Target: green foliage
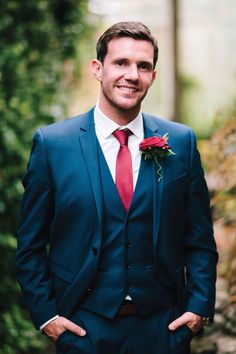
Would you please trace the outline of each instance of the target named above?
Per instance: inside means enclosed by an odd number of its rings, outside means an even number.
[[[181,122],[188,125],[193,126],[194,126],[194,130],[198,133],[200,132],[198,125],[199,125],[198,121],[195,116],[195,110],[194,108],[196,104],[196,94],[198,97],[200,86],[200,85],[197,78],[193,76],[188,75],[184,73],[183,72],[180,76],[180,85],[179,89],[180,93],[179,92],[180,106],[180,112]]]
[[[68,86],[71,81],[78,77],[81,58],[80,44],[91,36],[92,28],[86,23],[87,9],[87,0],[31,0],[27,1],[7,0],[0,0],[0,7],[0,149],[0,250],[1,254],[0,265],[1,272],[0,293],[0,353],[8,354],[29,353],[40,353],[45,352],[45,341],[43,336],[35,331],[24,308],[14,273],[14,258],[16,243],[14,236],[17,227],[22,189],[20,178],[24,172],[29,153],[33,131],[39,126],[53,122],[55,118],[59,118],[65,115],[68,92]],[[68,66],[70,76],[68,80]]]
[[[1,236],[0,241],[0,251],[2,256],[0,259],[0,267],[2,275],[0,285],[0,319],[0,354],[36,353],[42,353],[42,351],[49,353],[47,349],[48,345],[48,341],[43,337],[41,333],[35,331],[24,308],[18,285],[15,280],[14,267],[14,260],[16,244],[16,239],[11,235],[6,234]]]
[[[0,24],[0,115],[1,122],[0,129],[0,163],[1,169],[0,188],[1,201],[0,206],[1,230],[7,232],[14,231],[17,223],[20,188],[18,177],[22,175],[33,132],[37,126],[52,122],[55,116],[65,115],[66,91],[62,80],[66,73],[66,60],[76,58],[74,65],[79,63],[80,56],[77,50],[77,41],[81,38],[88,36],[90,32],[85,23],[86,5],[86,0],[71,1],[67,0],[56,1],[42,0],[38,1],[30,0],[25,2],[9,0],[0,2],[0,11],[1,15]]]

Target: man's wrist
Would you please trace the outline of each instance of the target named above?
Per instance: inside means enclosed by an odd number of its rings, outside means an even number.
[[[59,317],[59,315],[57,315],[53,317],[46,322],[41,325],[40,328],[41,331],[50,323]]]

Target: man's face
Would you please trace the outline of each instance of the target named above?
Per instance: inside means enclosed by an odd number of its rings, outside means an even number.
[[[125,112],[129,113],[129,116],[134,118],[139,112],[141,103],[155,78],[156,73],[153,69],[153,60],[154,50],[152,45],[150,42],[143,40],[137,40],[127,37],[122,37],[111,40],[108,45],[108,51],[103,63],[95,59],[92,64],[95,76],[101,83],[100,107],[105,114],[110,115],[119,112]]]

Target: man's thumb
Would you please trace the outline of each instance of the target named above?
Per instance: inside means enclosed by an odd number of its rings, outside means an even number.
[[[186,322],[185,317],[184,319],[184,315],[181,316],[169,324],[168,328],[173,331],[174,331],[185,324]]]

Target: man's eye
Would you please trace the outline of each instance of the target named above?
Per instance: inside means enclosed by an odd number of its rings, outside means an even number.
[[[148,68],[147,65],[143,64],[141,64],[140,67],[140,69],[145,70],[149,69]]]
[[[140,64],[140,69],[147,71],[149,70],[149,65],[148,65],[144,63],[142,64]]]
[[[125,62],[123,61],[118,61],[117,64],[119,66],[125,66]]]

